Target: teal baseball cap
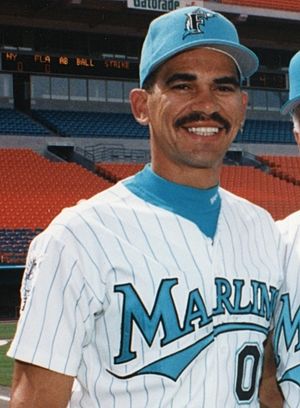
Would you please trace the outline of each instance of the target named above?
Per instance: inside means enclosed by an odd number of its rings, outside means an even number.
[[[259,62],[255,52],[240,44],[238,34],[236,28],[229,20],[219,13],[200,7],[187,7],[180,8],[160,16],[151,22],[142,49],[140,63],[140,85],[142,86],[149,75],[168,59],[180,53],[189,49],[201,47],[209,47],[224,53],[231,57],[235,62],[240,72],[242,79],[249,77],[258,69]]]
[[[292,58],[289,64],[289,98],[287,102],[283,105],[281,109],[281,113],[284,114],[291,113],[300,103],[300,51],[298,51]]]

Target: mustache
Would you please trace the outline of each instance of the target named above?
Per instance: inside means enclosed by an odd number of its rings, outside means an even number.
[[[192,112],[190,114],[177,119],[175,122],[175,127],[180,127],[190,122],[197,121],[212,120],[216,122],[226,129],[227,132],[231,127],[229,122],[219,114],[220,113],[215,112],[209,115],[205,114],[201,112]]]

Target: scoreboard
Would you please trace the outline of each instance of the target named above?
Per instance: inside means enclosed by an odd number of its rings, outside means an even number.
[[[264,88],[281,90],[285,90],[288,88],[287,79],[287,75],[284,73],[279,73],[261,72],[257,72],[251,76],[249,80],[249,84],[251,88]]]
[[[11,52],[1,52],[1,61],[2,71],[23,73],[52,74],[62,75],[102,77],[126,79],[138,79],[139,62],[124,59],[110,58],[94,59],[85,57],[77,56],[72,57],[65,55],[54,56],[45,54],[23,54],[9,51]]]
[[[131,60],[114,58],[109,58],[95,59],[87,57],[62,55],[55,56],[41,53],[29,54],[24,54],[10,51],[1,53],[1,63],[2,71],[11,72],[44,74],[51,75],[51,74],[58,75],[112,78],[134,80],[138,80],[139,74],[139,62]],[[288,88],[286,73],[257,72],[245,83],[251,88],[262,88],[284,90]]]

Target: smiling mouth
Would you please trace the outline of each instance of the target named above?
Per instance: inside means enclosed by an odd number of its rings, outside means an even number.
[[[222,131],[229,132],[231,126],[228,120],[224,118],[217,112],[207,115],[201,112],[193,112],[188,115],[178,118],[175,122],[175,127],[178,128],[182,127],[190,133],[200,136],[213,136]]]
[[[214,127],[188,127],[187,129],[189,133],[191,133],[195,134],[199,136],[205,136],[203,137],[213,136],[217,134],[221,129],[222,128]]]

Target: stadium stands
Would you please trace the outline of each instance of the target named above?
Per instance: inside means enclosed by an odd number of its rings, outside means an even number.
[[[299,209],[300,195],[300,187],[285,179],[280,178],[272,173],[262,172],[260,169],[248,166],[224,166],[221,175],[221,186],[236,194],[249,200],[261,206],[269,211],[275,219],[281,219],[285,217],[289,214]]]
[[[97,163],[96,168],[97,174],[114,183],[127,177],[131,176],[139,171],[143,168],[144,164],[138,163]]]
[[[51,135],[53,132],[61,136],[72,137],[108,138],[123,139],[129,138],[136,139],[148,139],[148,128],[140,125],[136,122],[131,114],[121,113],[87,112],[48,110],[33,110],[32,113],[34,120],[28,115],[12,109],[8,109],[0,108],[0,134],[11,135],[21,135],[42,136]],[[294,140],[292,132],[292,122],[286,121],[247,119],[242,133],[240,132],[237,137],[236,142],[241,143],[263,143],[294,144]]]
[[[292,132],[292,123],[287,121],[263,120],[253,119],[249,119],[245,121],[244,129],[242,133],[240,132],[236,138],[236,142],[243,143],[255,143],[278,144],[295,144],[294,138]]]
[[[30,243],[34,237],[43,230],[38,228],[34,229],[18,228],[20,229],[0,229],[0,263],[19,264],[23,264],[26,257],[28,248]]]
[[[2,193],[0,199],[0,262],[9,264],[24,262],[29,243],[35,235],[45,228],[52,219],[65,207],[72,206],[81,199],[87,198],[108,187],[114,183],[141,170],[144,164],[138,163],[100,162],[96,164],[97,176],[75,163],[51,162],[37,153],[29,149],[0,149],[0,166]],[[221,186],[267,209],[275,219],[280,219],[295,211],[299,208],[300,196],[300,158],[294,157],[264,155],[259,158],[268,171],[264,173],[261,169],[248,166],[224,166],[221,175]]]
[[[0,226],[7,228],[44,228],[49,222],[63,207],[73,205],[80,199],[87,198],[109,186],[110,183],[93,174],[77,164],[73,163],[52,162],[29,149],[0,149],[0,169],[2,177],[1,188],[2,186],[1,203]]]
[[[296,185],[300,186],[300,157],[297,156],[293,157],[283,156],[265,155],[260,157],[261,161],[270,167],[270,172],[275,176],[281,179],[286,180]]]
[[[141,126],[136,122],[131,114],[120,113],[88,112],[65,111],[51,110],[37,110],[33,112],[34,117],[46,126],[62,136],[114,138],[119,139],[125,138],[142,139],[148,138],[148,131],[147,127]],[[243,131],[238,136],[236,141],[246,143],[264,143],[293,144],[292,127],[291,122],[286,121],[247,119]]]
[[[39,123],[35,121],[29,116],[19,111],[12,109],[0,108],[0,134],[11,135],[21,135],[42,136],[49,135],[51,132]]]
[[[147,127],[141,126],[136,122],[131,114],[119,113],[114,113],[75,111],[43,110],[36,110],[32,111],[35,118],[62,136],[83,137],[104,137],[127,138],[148,138],[148,131]]]
[[[0,262],[8,264],[17,264],[24,263],[29,244],[33,237],[46,227],[53,217],[65,207],[73,205],[79,200],[87,198],[108,187],[119,180],[132,175],[143,168],[144,163],[116,163],[102,162],[96,164],[98,177],[76,164],[51,162],[38,154],[29,149],[0,149],[0,170],[2,177],[2,194],[0,200],[1,209],[0,214]],[[263,164],[269,168],[269,172],[262,172],[260,169],[248,166],[224,166],[221,175],[221,186],[267,209],[275,219],[280,219],[298,209],[300,200],[300,158],[296,157],[274,156],[260,156]]]
[[[91,146],[87,146],[83,149],[83,154],[87,157],[91,158],[94,163],[101,162],[112,162],[117,161],[123,163],[129,162],[130,163],[143,163],[150,162],[151,156],[150,152],[148,148],[141,149],[127,148],[122,144],[109,144],[111,143],[103,144],[103,143]],[[75,150],[80,151],[78,148]]]
[[[11,263],[24,258],[28,247],[28,242],[41,230],[45,228],[48,224],[63,208],[76,204],[79,200],[88,198],[111,185],[111,182],[105,180],[74,163],[51,162],[38,154],[29,149],[0,149],[1,196],[0,201],[0,261]]]
[[[17,65],[13,64],[14,54],[10,53],[4,56],[0,81],[0,95],[9,106],[16,106],[26,111],[0,108],[0,135],[9,135],[57,136],[72,138],[61,143],[86,152],[85,158],[96,163],[97,175],[74,163],[52,162],[28,149],[0,149],[1,194],[0,201],[0,262],[23,263],[29,243],[36,234],[43,230],[61,209],[108,187],[114,183],[139,171],[149,159],[148,146],[143,149],[148,138],[148,128],[138,124],[130,113],[120,113],[128,110],[128,91],[138,82],[133,69],[137,63],[141,36],[151,12],[127,10],[118,2],[104,10],[106,6],[84,1],[86,26],[79,36],[76,4],[45,4],[44,15],[49,14],[48,27],[53,27],[51,38],[61,38],[49,41],[50,36],[45,35],[45,27],[36,16],[36,10],[23,2],[19,1],[9,19],[14,22],[2,40],[3,51],[6,45],[3,40],[9,39],[16,49],[30,42],[42,55],[27,50],[22,60],[20,49]],[[265,84],[261,78],[256,84],[247,83],[246,87],[250,94],[248,112],[251,119],[247,119],[242,133],[237,134],[236,142],[250,144],[288,145],[295,144],[290,121],[279,118],[280,105],[287,98],[288,84],[282,84],[278,78],[285,74],[289,59],[297,44],[297,39],[291,38],[290,32],[294,33],[295,22],[292,17],[283,32],[278,29],[279,21],[273,15],[267,18],[264,12],[259,16],[259,8],[300,12],[299,0],[220,0],[215,2],[217,10],[222,2],[233,21],[238,23],[242,35],[267,64],[261,68],[271,75]],[[224,166],[221,177],[222,186],[268,209],[276,219],[284,217],[299,208],[300,170],[299,159],[262,155],[261,160],[269,172],[247,166]],[[83,59],[81,63],[92,61],[95,55],[99,55],[107,61],[106,72],[97,75],[92,67],[74,65],[71,72],[72,63],[80,52],[90,59]],[[113,14],[112,31],[107,33],[109,41],[101,42],[103,29],[100,24]],[[61,18],[57,19],[58,5],[63,11],[66,24],[70,23],[70,37],[66,38],[65,30],[61,30]],[[257,8],[252,16],[251,9],[247,15],[238,17],[235,8],[226,5],[233,5]],[[122,32],[115,36],[120,27],[129,28],[130,35],[123,36]],[[276,52],[278,44],[278,58],[269,58],[269,50]],[[89,146],[88,138],[113,140],[97,140],[95,146]],[[90,25],[96,13],[101,17],[98,24]],[[28,137],[15,139],[25,139],[24,145],[35,148]],[[32,53],[35,60],[29,68],[26,64]],[[57,55],[66,56],[57,63]],[[94,37],[99,28],[100,37]],[[107,113],[111,106],[114,113]],[[126,62],[123,70],[120,62]],[[99,107],[99,112],[95,112],[95,106]],[[53,145],[60,144],[55,139]],[[29,42],[28,31],[32,36]],[[80,51],[80,46],[87,46]]]

